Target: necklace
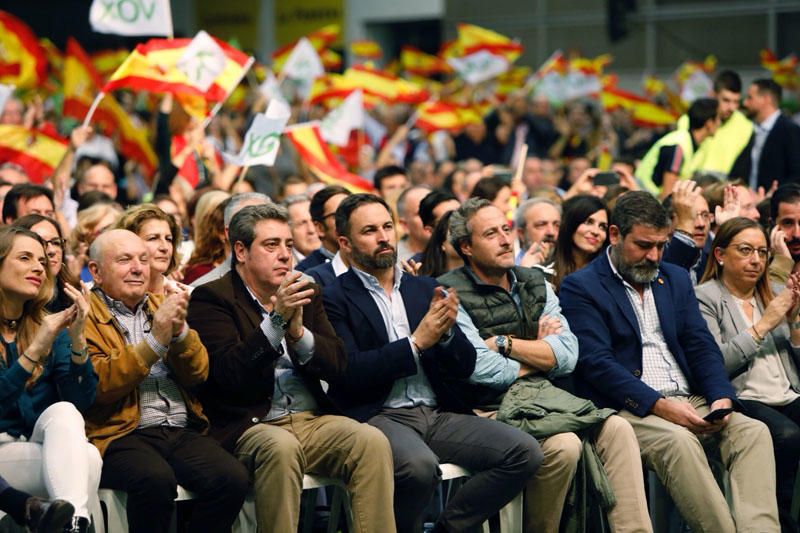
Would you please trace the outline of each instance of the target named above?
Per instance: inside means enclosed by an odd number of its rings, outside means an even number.
[[[8,330],[12,331],[16,331],[19,325],[19,323],[22,318],[22,316],[15,319],[8,319],[4,317],[0,317],[0,321]]]

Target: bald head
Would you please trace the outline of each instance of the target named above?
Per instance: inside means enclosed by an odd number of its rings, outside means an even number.
[[[96,286],[103,290],[106,295],[121,302],[132,309],[143,299],[149,285],[150,270],[148,253],[144,242],[134,233],[127,230],[116,229],[106,231],[97,237],[90,247],[89,254],[90,258],[89,269]]]

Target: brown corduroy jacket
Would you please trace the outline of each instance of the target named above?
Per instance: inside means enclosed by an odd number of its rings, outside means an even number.
[[[140,415],[138,386],[150,373],[150,362],[158,357],[145,341],[134,345],[128,344],[122,331],[100,295],[94,292],[90,296],[90,310],[86,323],[85,331],[89,354],[98,380],[96,402],[85,414],[87,436],[103,455],[110,442],[134,431],[138,426]],[[204,432],[208,429],[208,422],[196,397],[190,390],[206,380],[209,370],[208,355],[195,330],[190,330],[186,337],[170,346],[166,362],[187,406],[190,426]],[[149,312],[154,313],[163,300],[163,296],[150,294],[146,303]]]

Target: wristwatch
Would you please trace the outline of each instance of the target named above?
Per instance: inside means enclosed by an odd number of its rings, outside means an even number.
[[[504,356],[508,356],[508,339],[505,335],[501,335],[496,337],[495,342],[499,353]]]
[[[270,319],[271,323],[274,327],[283,331],[287,330],[288,326],[287,322],[284,319],[279,313],[273,310],[270,314]]]

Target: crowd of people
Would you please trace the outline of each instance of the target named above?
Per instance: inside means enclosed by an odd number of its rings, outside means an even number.
[[[800,270],[800,127],[780,111],[782,88],[770,79],[757,79],[745,90],[737,73],[725,70],[716,76],[713,97],[696,99],[670,133],[633,128],[626,110],[599,114],[590,101],[571,101],[555,112],[546,100],[518,90],[484,118],[456,133],[420,134],[403,105],[376,109],[353,168],[375,187],[372,194],[314,180],[285,144],[275,167],[243,173],[220,160],[219,151],[237,152],[250,115],[224,109],[206,130],[167,95],[152,118],[160,169],[150,185],[134,161],[122,161],[113,141],[82,125],[71,130],[68,152],[46,184],[31,184],[23,167],[0,164],[0,399],[0,509],[33,531],[88,531],[99,487],[125,491],[130,532],[168,532],[179,484],[196,495],[186,530],[217,532],[229,530],[249,493],[254,497],[258,528],[265,532],[297,531],[305,473],[341,479],[350,495],[354,532],[419,532],[427,520],[440,532],[473,532],[522,492],[525,531],[652,531],[644,472],[656,474],[691,531],[799,531],[791,506],[800,455]],[[441,478],[442,463],[456,463],[472,474],[432,518],[429,504]],[[20,122],[42,115],[11,98],[0,122]],[[728,494],[720,488],[709,460],[728,472]],[[296,104],[294,120],[317,111]],[[262,110],[264,98],[254,98],[250,113]]]

